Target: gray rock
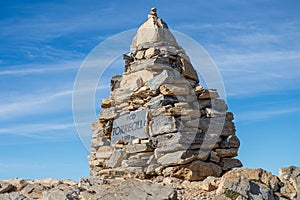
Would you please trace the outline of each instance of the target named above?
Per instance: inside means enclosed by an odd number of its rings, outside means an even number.
[[[287,185],[293,186],[288,188],[290,188],[290,190],[294,190],[291,188],[293,187],[295,192],[290,192],[290,194],[288,194],[288,197],[297,199],[300,198],[300,167],[295,166],[291,166],[286,168],[281,168],[279,172],[279,176],[280,180],[284,182],[286,186]],[[286,191],[285,193],[287,193]]]
[[[156,92],[162,84],[166,83],[167,82],[171,82],[171,80],[175,80],[176,79],[175,76],[179,76],[172,71],[168,70],[163,70],[159,75],[155,76],[154,77],[153,79],[149,80],[146,84],[150,89],[153,93],[157,93]]]
[[[197,73],[190,62],[187,60],[183,58],[181,58],[182,68],[182,73],[184,77],[194,80],[197,84],[199,81],[199,79]]]
[[[113,153],[112,154],[112,155],[108,161],[108,167],[114,168],[122,166],[121,165],[121,163],[123,159],[126,159],[127,155],[125,151],[121,149],[114,149]]]
[[[91,141],[91,147],[95,147],[96,148],[102,146],[110,146],[110,140],[106,138],[102,137],[96,137],[98,138],[93,138]]]
[[[56,188],[54,188],[48,191],[44,191],[42,194],[42,199],[45,200],[55,200],[62,199],[62,200],[66,199],[68,194],[63,191]]]
[[[267,172],[261,169],[235,169],[237,170],[230,171],[223,175],[220,182],[217,192],[217,194],[225,194],[228,198],[232,195],[244,199],[253,199],[262,200],[266,199],[270,200],[274,200],[276,199],[274,195],[274,190],[278,190],[276,188],[278,183],[278,179],[269,172]]]
[[[222,140],[221,144],[220,145],[221,148],[238,148],[240,146],[240,142],[237,136],[233,135],[231,135]]]
[[[24,187],[21,191],[21,193],[25,196],[29,198],[36,199],[40,199],[42,197],[42,193],[45,191],[50,189],[50,187],[45,186],[39,183],[32,183],[34,184],[29,184]]]
[[[228,108],[226,102],[224,100],[220,99],[208,99],[204,100],[199,100],[199,109],[210,108],[211,108],[217,111],[222,112],[227,111]]]
[[[217,176],[217,177],[221,175],[222,171],[221,167],[213,163],[210,163],[197,160],[198,161],[193,161],[192,163],[181,166],[167,167],[169,168],[164,169],[162,173],[166,176],[170,176],[186,180],[195,181],[203,180],[207,177],[210,176]]]
[[[18,192],[10,192],[12,193],[8,193],[0,194],[0,200],[32,200],[30,199]]]
[[[115,113],[115,108],[113,107],[109,108],[102,108],[99,115],[99,120],[109,120],[114,119],[117,115],[116,111]]]
[[[129,160],[123,160],[122,163],[122,167],[142,167],[146,166],[146,160],[140,159],[133,159]]]
[[[114,148],[110,146],[102,146],[100,147],[99,147],[96,153],[96,158],[103,159],[105,159],[110,158],[110,157],[112,154]]]
[[[176,100],[172,97],[160,95],[159,95],[155,97],[151,98],[147,104],[150,109],[157,109],[167,105],[171,105],[177,102],[177,100]]]
[[[238,167],[242,167],[243,166],[240,160],[233,158],[222,158],[221,161],[221,165],[223,170],[227,170]]]
[[[172,116],[159,116],[152,118],[152,121],[150,121],[150,128],[149,132],[150,136],[154,136],[166,133],[170,133],[178,131],[177,130],[176,124],[175,122],[175,118]]]
[[[0,181],[0,194],[3,194],[4,193],[13,191],[15,188],[12,184],[2,181]]]
[[[222,157],[234,157],[238,155],[238,148],[231,148],[229,149],[215,149],[215,151],[217,154],[217,156]]]
[[[191,87],[187,84],[177,84],[171,83],[173,84],[164,84],[160,86],[160,93],[164,95],[171,96],[177,96],[175,97],[181,96],[185,97],[185,96],[190,94]],[[183,99],[186,100],[186,98]]]
[[[147,143],[143,144],[130,144],[125,146],[125,149],[126,153],[133,153],[146,152],[153,151],[153,147],[150,143]]]

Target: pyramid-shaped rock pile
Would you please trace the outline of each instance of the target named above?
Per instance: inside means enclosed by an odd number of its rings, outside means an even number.
[[[148,16],[148,20],[140,27],[132,43],[129,54],[123,56],[125,63],[125,70],[123,75],[114,76],[111,80],[111,92],[109,98],[103,99],[98,121],[92,124],[93,135],[89,159],[91,175],[105,178],[124,177],[151,178],[157,176],[174,177],[187,180],[202,180],[209,176],[220,176],[225,172],[233,168],[242,166],[241,162],[235,158],[238,154],[239,140],[235,134],[235,127],[233,121],[233,114],[227,111],[227,106],[224,100],[220,99],[216,90],[206,89],[199,85],[198,76],[184,50],[177,44],[176,40],[164,22],[157,16],[155,7]]]

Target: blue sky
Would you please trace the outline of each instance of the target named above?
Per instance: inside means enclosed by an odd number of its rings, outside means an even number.
[[[171,29],[182,32],[199,42],[208,52],[220,70],[225,86],[229,108],[235,115],[237,134],[241,141],[239,156],[245,167],[261,167],[277,174],[278,168],[287,166],[300,164],[300,137],[299,133],[300,127],[300,63],[300,2],[272,0],[248,1],[232,0],[194,1],[190,0],[158,1],[153,0],[137,1],[40,1],[12,1],[0,1],[0,179],[16,177],[36,179],[46,177],[78,179],[83,176],[87,176],[89,172],[87,161],[88,152],[81,143],[74,126],[72,111],[72,90],[77,71],[85,58],[94,47],[107,38],[117,33],[138,27],[146,18],[150,8],[154,6],[158,7],[158,15],[166,21]],[[112,72],[107,72],[99,85],[108,85]],[[102,90],[96,94],[96,99],[100,104],[100,99],[108,95],[107,90]],[[124,67],[120,65],[115,71],[121,73]]]

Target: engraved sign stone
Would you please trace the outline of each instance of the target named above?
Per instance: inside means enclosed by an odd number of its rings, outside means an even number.
[[[118,141],[130,142],[135,139],[138,138],[140,139],[147,138],[147,115],[148,111],[149,110],[145,109],[143,110],[135,111],[128,114],[122,116],[114,120],[111,138],[111,145],[113,145]]]

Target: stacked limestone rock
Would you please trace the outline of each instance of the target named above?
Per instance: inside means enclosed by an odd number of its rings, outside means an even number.
[[[180,47],[164,22],[157,17],[155,7],[148,16],[148,20],[140,27],[133,41],[128,55],[124,55],[125,65],[125,73],[121,76],[114,76],[111,81],[111,91],[110,98],[103,99],[99,116],[99,121],[93,123],[93,136],[89,158],[89,162],[91,170],[91,175],[107,178],[122,177],[152,178],[156,176],[175,177],[187,180],[202,180],[208,176],[220,176],[225,172],[233,168],[242,166],[241,162],[235,158],[238,154],[238,150],[240,143],[235,134],[235,127],[233,121],[233,114],[227,111],[227,106],[224,100],[220,99],[216,90],[206,89],[198,85],[199,81],[197,74],[184,50]]]
[[[250,199],[261,200],[300,200],[300,167],[291,166],[289,167],[280,169],[279,176],[275,176],[271,173],[261,169],[235,169],[228,172],[219,178],[215,177],[208,177],[202,181],[189,181],[171,177],[166,177],[158,176],[151,181],[147,180],[115,178],[117,179],[102,179],[99,177],[85,177],[76,182],[69,180],[57,180],[52,178],[48,178],[34,181],[21,179],[16,179],[0,180],[0,200],[30,200],[34,199],[51,200],[94,200],[98,199],[123,200],[143,199],[168,200],[182,199],[189,200],[199,199],[228,200],[246,200]]]

